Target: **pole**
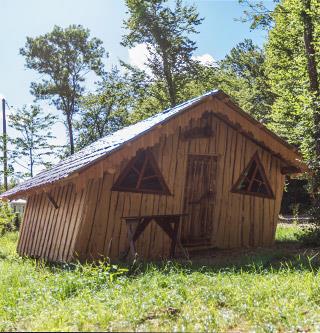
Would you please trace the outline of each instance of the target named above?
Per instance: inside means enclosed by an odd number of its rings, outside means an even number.
[[[7,157],[7,139],[6,120],[6,119],[5,100],[3,97],[2,102],[3,128],[3,163],[4,181],[4,188],[6,192],[8,189],[8,183],[7,178],[8,174]]]

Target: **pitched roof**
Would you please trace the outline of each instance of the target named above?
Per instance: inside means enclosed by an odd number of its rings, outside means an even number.
[[[38,188],[64,179],[76,172],[93,164],[102,158],[109,155],[126,143],[142,135],[157,126],[167,121],[183,111],[201,102],[208,97],[222,94],[226,96],[221,90],[214,90],[187,101],[172,108],[167,109],[162,112],[150,117],[135,124],[128,126],[117,131],[100,139],[72,155],[61,161],[50,169],[42,172],[38,174],[34,177],[1,194],[0,198],[8,198],[17,197],[20,193],[24,193],[33,188]],[[295,148],[287,143],[263,126],[248,114],[241,110],[241,115],[260,125],[261,130],[265,131],[270,135],[274,136],[279,141],[290,149],[295,150]]]

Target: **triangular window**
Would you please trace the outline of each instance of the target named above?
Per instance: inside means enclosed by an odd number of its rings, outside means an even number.
[[[140,192],[160,194],[171,194],[166,184],[154,158],[150,151],[146,150],[140,152],[130,161],[121,174],[113,186],[112,190],[135,192]]]
[[[259,196],[270,198],[274,198],[273,192],[267,179],[265,171],[259,158],[258,153],[256,153],[252,158],[245,169],[236,183],[233,187],[232,191],[234,192]]]

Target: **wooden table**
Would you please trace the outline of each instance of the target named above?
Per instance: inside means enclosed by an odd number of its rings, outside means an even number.
[[[134,257],[136,254],[136,250],[135,243],[148,225],[151,221],[155,221],[170,238],[171,240],[170,257],[173,258],[175,254],[175,250],[177,242],[177,238],[179,227],[180,221],[182,217],[189,214],[173,214],[171,215],[157,215],[135,216],[126,216],[122,217],[126,224],[128,233],[129,247],[130,252]]]

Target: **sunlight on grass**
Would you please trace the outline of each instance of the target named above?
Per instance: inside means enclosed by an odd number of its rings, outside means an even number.
[[[59,267],[45,265],[30,259],[21,259],[15,253],[17,235],[10,234],[0,239],[0,331],[96,331],[101,330],[128,331],[221,331],[236,330],[269,332],[307,330],[316,331],[320,329],[320,276],[318,272],[320,261],[317,254],[312,257],[300,255],[292,255],[289,259],[276,253],[264,257],[257,252],[255,259],[238,267],[232,266],[220,268],[190,265],[181,265],[177,263],[164,263],[160,265],[130,266],[128,271],[117,266],[97,265],[67,265]],[[278,240],[294,240],[294,231],[281,226],[277,232]]]
[[[0,259],[4,259],[8,257],[9,256],[10,257],[17,256],[16,252],[16,248],[18,237],[18,233],[9,233],[4,236],[6,237],[0,237]]]
[[[289,224],[281,223],[277,225],[276,236],[276,241],[283,242],[294,242],[298,240],[298,236],[302,234],[304,232],[302,228],[297,224]]]

